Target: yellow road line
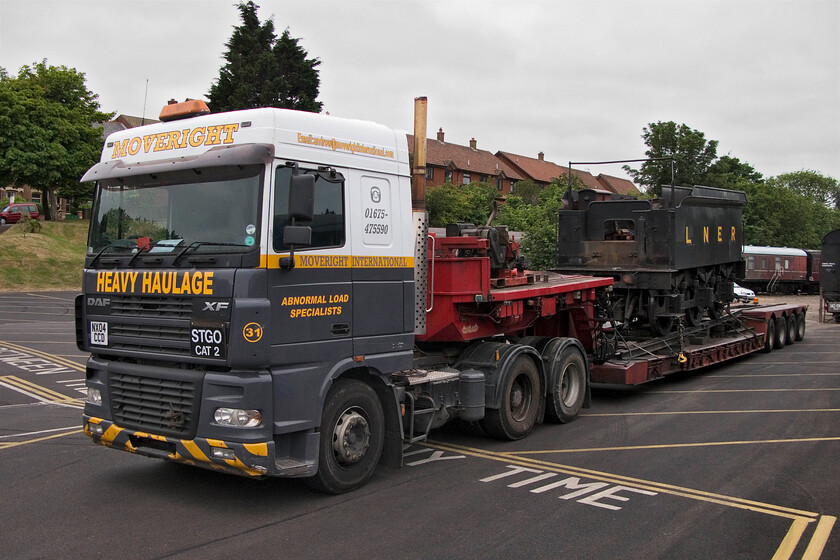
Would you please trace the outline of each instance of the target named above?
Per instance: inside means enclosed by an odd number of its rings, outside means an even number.
[[[821,442],[840,441],[840,437],[821,437],[819,438],[777,439],[771,440],[751,440],[720,442],[707,442],[663,444],[605,447],[562,449],[512,452],[504,454],[512,456],[546,454],[557,454],[610,451],[645,450],[677,448],[704,447],[757,444],[792,443]]]
[[[74,362],[71,360],[58,356],[9,342],[4,341],[0,341],[0,346],[4,346],[23,353],[39,357],[60,365],[83,372],[85,371],[85,366]]]
[[[41,386],[27,380],[15,376],[7,375],[5,376],[0,376],[0,385],[22,393],[32,397],[42,402],[48,402],[62,404],[67,404],[76,406],[81,405],[81,400]]]
[[[580,414],[581,417],[612,417],[631,416],[684,415],[726,414],[776,413],[809,413],[832,412],[840,412],[840,409],[757,409],[753,410],[726,410],[716,411],[712,410],[694,411],[671,411],[649,412],[606,413],[588,413]]]
[[[793,521],[785,537],[771,560],[789,560],[789,559],[797,546],[809,522],[801,518]]]
[[[83,433],[83,429],[75,429],[75,430],[53,435],[25,441],[19,442],[4,442],[0,443],[0,450],[6,449],[14,447],[36,443],[48,440],[66,436],[76,434]]]
[[[815,520],[820,514],[810,512],[692,489],[673,485],[565,465],[518,456],[516,453],[499,453],[457,445],[430,442],[425,444],[431,448],[458,453],[529,467],[538,467],[545,470],[577,476],[582,476],[593,479],[676,496],[752,511],[789,519],[804,519],[809,522]]]
[[[836,517],[830,516],[821,516],[810,542],[803,556],[803,560],[818,560],[821,555],[833,527],[836,521]]]

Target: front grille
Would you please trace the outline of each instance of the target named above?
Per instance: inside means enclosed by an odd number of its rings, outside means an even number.
[[[93,314],[89,315],[89,320],[108,321],[108,350],[134,354],[141,353],[153,355],[162,360],[171,359],[193,358],[191,351],[191,330],[193,317],[197,310],[195,298],[162,296],[114,295],[110,301],[107,315],[99,316]],[[218,320],[224,321],[228,318],[220,316]],[[96,352],[97,348],[93,346],[92,351]]]
[[[111,298],[111,309],[113,315],[150,318],[169,318],[176,319],[180,318],[189,319],[191,314],[192,304],[190,298],[166,297],[130,296],[116,296]]]
[[[109,376],[111,407],[114,420],[121,426],[148,431],[159,434],[181,437],[191,437],[194,429],[194,416],[200,396],[200,386],[194,381],[132,375],[111,372]]]

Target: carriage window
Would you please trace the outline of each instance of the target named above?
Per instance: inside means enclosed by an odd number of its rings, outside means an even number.
[[[635,239],[635,223],[631,220],[610,220],[605,222],[604,227],[604,240],[607,241],[616,240],[623,241]]]
[[[312,242],[309,248],[337,247],[345,244],[344,192],[344,179],[341,174],[331,171],[308,170],[300,169],[299,173],[315,175],[316,179],[314,191],[314,217],[310,225],[312,229]],[[289,166],[278,166],[275,177],[274,223],[273,238],[275,251],[281,252],[289,250],[283,243],[283,228],[290,223],[288,212],[289,189],[293,168]]]
[[[753,256],[748,256],[747,259],[747,268],[752,271],[755,267],[755,257]]]

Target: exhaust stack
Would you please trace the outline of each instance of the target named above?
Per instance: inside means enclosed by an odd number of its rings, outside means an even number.
[[[415,335],[421,335],[426,333],[426,327],[427,302],[428,270],[428,218],[425,207],[426,131],[427,105],[427,97],[416,97],[415,102],[414,129],[414,157],[412,169],[412,197],[413,223],[415,230],[414,276],[415,284]]]

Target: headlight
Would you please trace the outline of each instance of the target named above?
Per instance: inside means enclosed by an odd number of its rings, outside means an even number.
[[[99,389],[91,387],[87,387],[87,391],[86,402],[97,406],[101,406],[102,402],[101,393]]]
[[[214,413],[214,420],[217,424],[238,427],[255,427],[261,424],[261,413],[257,410],[236,409],[228,408],[217,408]]]

